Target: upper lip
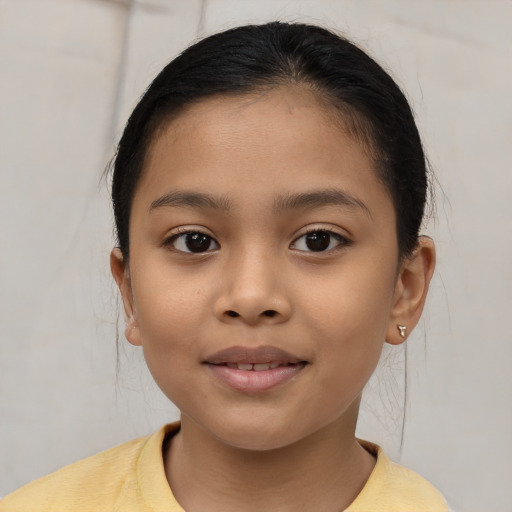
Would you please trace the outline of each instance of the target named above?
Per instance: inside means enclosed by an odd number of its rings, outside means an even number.
[[[299,357],[274,346],[263,346],[255,347],[233,346],[228,348],[218,351],[207,357],[204,362],[216,365],[228,363],[255,364],[267,363],[276,361],[293,364],[306,361]]]

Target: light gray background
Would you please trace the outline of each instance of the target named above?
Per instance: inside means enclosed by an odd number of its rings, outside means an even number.
[[[409,338],[406,426],[400,452],[403,350],[388,354],[377,377],[370,382],[358,433],[382,444],[393,457],[424,475],[443,491],[455,509],[461,512],[512,512],[512,328],[512,2],[495,0],[294,0],[136,0],[0,0],[0,495],[68,463],[157,428],[177,414],[151,382],[139,352],[120,339],[119,368],[116,361],[115,325],[118,305],[108,268],[108,255],[113,241],[107,186],[100,176],[114,149],[124,120],[148,82],[170,58],[199,36],[246,22],[260,22],[276,18],[317,22],[343,31],[388,67],[410,97],[432,163],[442,187],[437,194],[437,219],[426,228],[437,240],[439,263],[423,325]]]

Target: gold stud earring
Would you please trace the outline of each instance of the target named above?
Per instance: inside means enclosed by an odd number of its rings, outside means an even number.
[[[407,327],[403,325],[399,325],[398,323],[397,327],[399,331],[400,336],[405,339]]]

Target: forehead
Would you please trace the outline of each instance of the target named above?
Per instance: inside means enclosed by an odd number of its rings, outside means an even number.
[[[351,188],[354,196],[365,195],[372,188],[388,199],[387,190],[378,178],[374,163],[365,146],[345,129],[340,113],[311,91],[299,86],[288,86],[244,95],[211,97],[192,104],[177,116],[160,127],[150,146],[136,196],[170,192],[173,188],[207,190],[222,195],[245,196],[245,201],[274,193],[300,192],[313,188]]]

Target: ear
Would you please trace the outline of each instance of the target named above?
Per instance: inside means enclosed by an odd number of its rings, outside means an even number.
[[[423,235],[419,240],[418,244],[412,255],[403,261],[395,286],[392,309],[388,326],[386,340],[389,344],[397,345],[405,341],[407,337],[418,322],[424,307],[429,286],[435,267],[435,246],[433,240]],[[400,330],[399,325],[406,328]]]
[[[134,306],[130,275],[128,265],[125,265],[123,256],[119,248],[114,248],[111,253],[110,258],[110,265],[112,274],[116,282],[121,294],[126,319],[125,334],[126,338],[131,344],[141,346],[140,331],[137,323],[136,314],[136,310]]]

